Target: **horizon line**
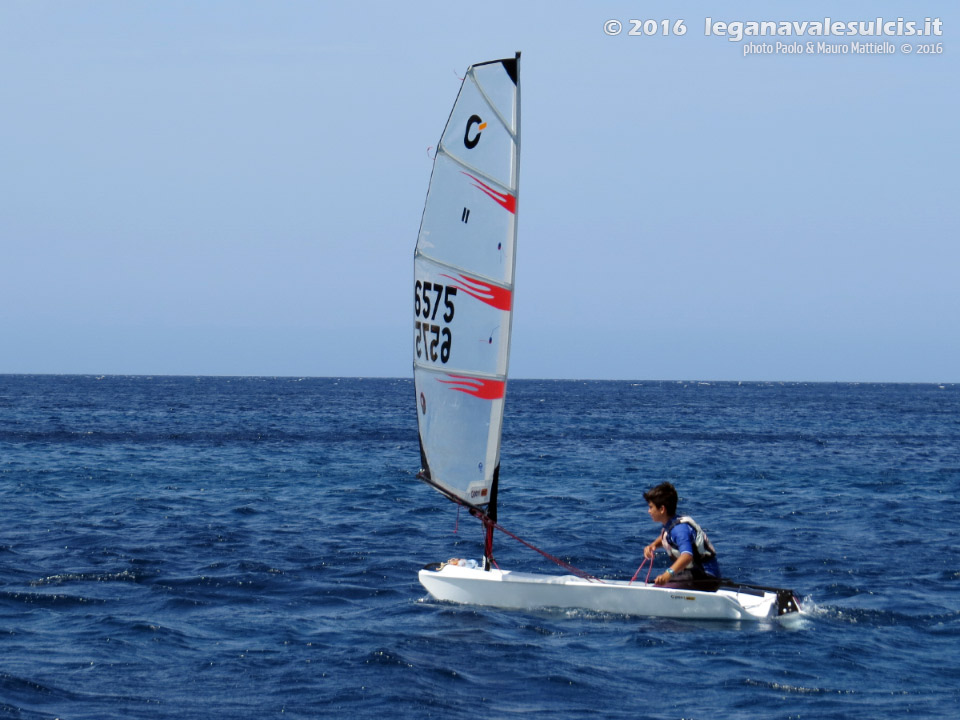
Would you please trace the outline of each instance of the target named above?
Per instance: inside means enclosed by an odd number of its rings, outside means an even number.
[[[792,380],[675,378],[669,379],[606,378],[572,377],[561,378],[553,377],[516,377],[507,379],[508,383],[512,381],[553,382],[597,382],[699,384],[823,384],[872,385],[928,385],[944,387],[958,385],[960,381],[865,380]],[[412,376],[364,375],[317,375],[295,374],[291,375],[223,374],[132,373],[46,372],[33,373],[13,372],[0,372],[0,377],[36,377],[85,378],[103,379],[110,378],[187,378],[232,379],[317,380],[385,380],[414,382]]]

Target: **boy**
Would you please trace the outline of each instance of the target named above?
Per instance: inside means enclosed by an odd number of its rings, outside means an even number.
[[[655,579],[655,585],[676,588],[715,591],[720,585],[720,572],[715,549],[700,526],[691,517],[675,515],[679,496],[672,484],[665,482],[642,494],[648,504],[648,511],[652,519],[663,526],[660,536],[644,548],[644,558],[652,559],[657,548],[662,547],[669,555],[672,565]]]

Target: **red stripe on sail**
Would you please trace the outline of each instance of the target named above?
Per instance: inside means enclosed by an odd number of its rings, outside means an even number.
[[[515,214],[516,210],[516,196],[500,192],[491,187],[472,175],[464,171],[460,171],[465,175],[474,181],[473,186],[483,192],[511,213]]]
[[[472,297],[500,310],[509,311],[512,306],[512,292],[508,289],[461,275],[454,277],[443,273],[442,277],[452,280],[456,283],[456,287]]]
[[[505,381],[484,379],[466,376],[448,374],[449,380],[438,379],[439,382],[449,385],[453,390],[465,393],[481,399],[488,400],[502,399],[505,395]]]

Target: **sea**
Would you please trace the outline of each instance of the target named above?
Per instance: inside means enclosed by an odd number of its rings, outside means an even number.
[[[418,479],[419,455],[413,382],[404,379],[0,375],[0,719],[221,718],[736,718],[828,719],[957,718],[960,698],[960,385],[932,384],[564,381],[510,381],[501,454],[499,519],[504,528],[575,567],[602,578],[630,579],[659,528],[648,517],[642,491],[665,480],[679,488],[681,506],[709,532],[727,578],[795,590],[805,613],[796,624],[678,620],[552,609],[517,611],[437,602],[418,584],[417,571],[430,562],[482,556],[482,524]],[[565,574],[548,559],[499,532],[494,553],[501,568]]]

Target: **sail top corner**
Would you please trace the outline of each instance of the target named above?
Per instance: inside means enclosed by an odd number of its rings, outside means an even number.
[[[513,59],[503,59],[501,62],[508,75],[511,79],[514,85],[516,85],[518,80],[518,64],[520,57],[520,52],[518,51]]]

